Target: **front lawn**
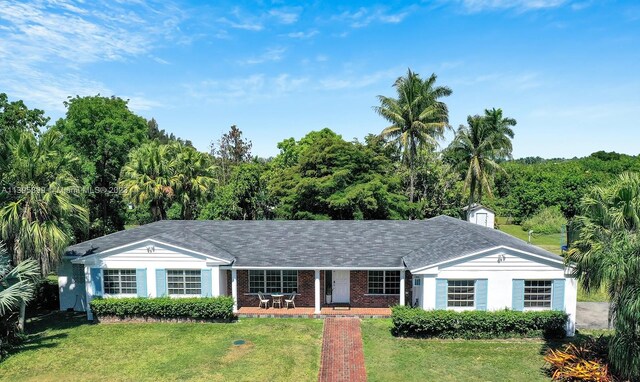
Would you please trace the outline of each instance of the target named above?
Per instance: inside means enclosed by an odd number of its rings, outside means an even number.
[[[147,380],[266,381],[315,381],[318,375],[322,333],[322,321],[309,319],[245,319],[229,324],[145,323],[137,324],[87,324],[85,318],[61,313],[55,313],[28,324],[29,338],[23,349],[0,363],[0,380],[13,381],[143,381]],[[247,341],[245,345],[234,346],[233,341],[240,339]]]
[[[368,381],[416,380],[439,381],[549,381],[543,370],[544,363],[542,352],[545,347],[545,342],[541,340],[522,339],[506,340],[448,340],[395,338],[390,333],[391,319],[367,319],[361,323]]]

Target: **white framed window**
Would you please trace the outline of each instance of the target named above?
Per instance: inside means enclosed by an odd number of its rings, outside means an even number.
[[[447,307],[474,307],[475,301],[475,280],[448,280],[447,295]]]
[[[391,295],[400,293],[400,271],[368,271],[368,294],[386,294]]]
[[[167,270],[167,277],[168,295],[180,295],[184,296],[193,295],[201,295],[201,270]]]
[[[417,278],[413,278],[413,285],[416,286],[421,286],[421,278],[415,277]]]
[[[133,295],[137,294],[137,290],[136,269],[103,269],[103,273],[104,293],[108,295]]]
[[[524,308],[551,308],[552,300],[552,280],[525,280],[524,285]]]
[[[296,293],[298,290],[298,270],[249,270],[249,293],[256,293],[260,292],[265,293]]]

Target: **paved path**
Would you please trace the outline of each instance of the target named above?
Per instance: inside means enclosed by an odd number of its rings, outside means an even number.
[[[609,302],[577,302],[576,323],[576,327],[579,329],[607,329],[608,325],[608,316]]]
[[[366,375],[360,324],[360,319],[356,318],[325,318],[324,323],[321,362],[319,376],[319,382],[358,381],[366,381]]]

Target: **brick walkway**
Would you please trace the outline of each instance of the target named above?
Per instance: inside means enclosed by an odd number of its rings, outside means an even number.
[[[360,319],[356,318],[326,318],[324,322],[321,362],[319,377],[319,382],[358,381],[366,381],[366,375],[360,324]]]

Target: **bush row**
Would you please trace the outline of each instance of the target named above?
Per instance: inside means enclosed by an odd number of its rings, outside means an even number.
[[[506,310],[489,312],[490,311],[462,311],[438,310],[426,311],[419,308],[414,308],[403,306],[396,306],[392,310],[393,331],[394,335],[414,337],[458,338],[473,339],[524,337],[535,337],[560,338],[566,335],[565,327],[568,317],[565,312],[557,311],[533,311],[523,312]]]
[[[233,319],[233,301],[232,297],[224,296],[218,297],[188,298],[120,298],[93,299],[90,304],[93,313],[98,317],[115,316],[122,318],[129,317],[146,317],[167,319],[182,318],[200,320],[220,320],[229,321]]]

